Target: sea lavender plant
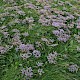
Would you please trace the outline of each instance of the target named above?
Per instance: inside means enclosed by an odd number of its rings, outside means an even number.
[[[33,77],[33,71],[31,67],[25,69],[23,68],[21,71],[24,76],[25,74],[25,76],[30,78]]]
[[[80,43],[80,35],[78,35],[74,34],[74,36],[78,43]]]
[[[61,41],[66,42],[70,37],[70,35],[66,34],[64,30],[62,29],[58,29],[60,30],[55,30],[54,29],[53,34],[56,35],[58,40]]]
[[[56,63],[57,53],[58,52],[55,52],[51,53],[47,56],[48,62],[52,64],[52,63],[55,64]]]
[[[33,54],[36,58],[39,58],[41,56],[41,52],[37,50],[35,50],[34,49]]]
[[[8,32],[2,32],[4,36],[4,38],[8,38],[9,34]]]
[[[25,16],[25,12],[20,10],[19,10],[16,12],[20,15],[21,15]]]
[[[21,44],[20,43],[19,48],[22,52],[27,52],[31,50],[34,50],[34,46],[31,44]]]
[[[44,6],[44,10],[46,10],[50,11],[51,10],[51,6],[49,4]]]
[[[33,17],[26,17],[23,21],[22,19],[22,23],[25,24],[27,23],[32,24],[34,21]]]
[[[44,64],[41,62],[36,62],[37,66],[40,67]]]
[[[60,23],[58,22],[54,22],[53,21],[52,26],[59,27],[60,25]]]
[[[7,51],[7,48],[6,48],[2,46],[0,46],[0,53],[3,54]]]
[[[69,69],[70,72],[77,72],[79,68],[77,64],[74,64],[70,65],[68,69]]]
[[[23,59],[29,59],[27,58],[31,57],[32,53],[28,52],[20,55]]]
[[[43,69],[38,69],[38,72],[40,76],[44,73]]]
[[[36,9],[36,6],[34,4],[30,3],[28,3],[27,6],[27,8],[34,9]]]
[[[16,32],[18,33],[15,33],[12,39],[12,44],[14,45],[18,45],[22,44],[22,43],[20,39],[20,33]]]
[[[80,29],[80,17],[77,21],[77,28]]]
[[[29,17],[26,17],[26,21],[28,21],[28,23],[33,23],[34,21],[33,17],[27,18]]]
[[[78,45],[77,47],[77,51],[79,51],[80,53],[80,47]]]
[[[29,36],[29,33],[27,32],[25,32],[21,34],[25,37]]]

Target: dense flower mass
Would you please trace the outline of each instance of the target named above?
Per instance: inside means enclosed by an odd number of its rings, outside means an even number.
[[[20,44],[19,49],[23,52],[27,52],[31,50],[34,50],[34,46],[31,44],[25,44],[27,45],[23,44]]]
[[[66,34],[64,30],[62,29],[58,29],[60,30],[55,30],[54,29],[53,34],[58,37],[56,38],[60,41],[66,42],[70,37],[70,35]]]

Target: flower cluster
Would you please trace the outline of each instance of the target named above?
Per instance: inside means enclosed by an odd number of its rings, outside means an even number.
[[[31,44],[21,44],[20,43],[19,48],[22,52],[27,52],[31,50],[34,50],[34,46]]]
[[[2,46],[0,46],[0,53],[3,54],[7,51],[7,48],[6,48]]]
[[[23,59],[29,59],[27,58],[31,57],[32,53],[28,52],[20,55]]]
[[[32,24],[34,21],[33,17],[26,17],[23,21],[22,19],[22,23],[25,23],[23,24],[27,23]]]
[[[39,58],[41,56],[41,52],[37,50],[35,50],[34,49],[33,54],[36,58]]]
[[[36,9],[36,6],[34,4],[28,3],[27,6],[27,8],[34,9]]]
[[[79,51],[80,53],[80,47],[78,45],[77,47],[77,51]]]
[[[47,57],[47,58],[49,62],[49,63],[53,64],[51,63],[55,64],[56,63],[57,53],[58,52],[52,52],[54,53],[50,53]]]
[[[20,10],[17,10],[17,12],[20,16],[21,15],[25,16],[25,12]]]
[[[38,67],[40,67],[44,64],[42,62],[38,62],[36,63]]]
[[[24,69],[21,70],[22,74],[26,76],[27,77],[32,77],[33,75],[33,71],[31,67],[30,67],[26,69],[22,68]]]
[[[80,30],[80,17],[77,21],[77,28],[79,28]]]
[[[73,65],[70,65],[68,69],[69,69],[70,72],[77,72],[79,67],[75,64],[71,64]]]
[[[39,23],[40,23],[45,26],[48,26],[53,25],[51,26],[58,27],[59,28],[64,27],[64,28],[68,26],[68,27],[70,26],[66,24],[67,20],[73,20],[74,20],[74,16],[71,14],[66,12],[58,11],[60,10],[55,10],[53,11],[51,7],[49,6],[51,5],[46,5],[42,7],[44,7],[44,8],[39,10],[39,12],[41,15],[39,19]],[[54,14],[54,15],[51,13],[52,11]],[[67,16],[62,16],[65,15]],[[55,13],[56,13],[56,14],[55,15]],[[74,21],[72,21],[72,22],[73,22]],[[70,22],[70,24],[71,24],[71,23]]]
[[[40,74],[41,76],[44,72],[43,69],[38,69],[39,76]]]
[[[66,34],[64,30],[62,29],[58,29],[60,30],[55,30],[54,29],[53,34],[58,37],[56,38],[60,41],[66,42],[70,37],[70,35]]]
[[[19,30],[15,29],[14,29],[11,31],[15,33],[14,34],[12,40],[12,44],[14,45],[18,45],[22,44],[21,40],[20,39],[20,34]]]
[[[9,3],[13,3],[15,1],[13,0],[2,0],[5,2]]]
[[[78,34],[79,35],[74,34],[74,36],[78,43],[80,43],[80,35]]]
[[[27,32],[25,32],[21,34],[25,37],[29,36],[29,33]]]

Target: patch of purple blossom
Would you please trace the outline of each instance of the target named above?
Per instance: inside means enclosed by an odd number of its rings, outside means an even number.
[[[19,48],[22,52],[27,52],[31,50],[34,50],[34,46],[31,44],[21,44],[20,43]]]
[[[44,64],[41,62],[36,62],[37,66],[40,67]]]
[[[74,36],[78,43],[80,43],[80,35],[78,35],[74,34]]]
[[[80,17],[77,21],[77,28],[80,29]]]
[[[37,58],[41,57],[41,52],[37,50],[34,50],[33,53],[33,55]]]
[[[25,16],[25,12],[20,10],[19,10],[16,12],[20,15],[21,15]]]
[[[25,37],[29,36],[29,33],[27,32],[25,32],[21,34]]]
[[[6,48],[2,46],[0,46],[0,53],[3,54],[7,51],[7,48]]]
[[[30,78],[33,77],[33,71],[31,67],[25,69],[23,68],[21,71],[24,76],[25,74],[25,76]]]
[[[80,47],[78,45],[77,47],[77,51],[79,51],[80,53]]]
[[[27,23],[32,24],[34,21],[33,17],[26,17],[22,22],[23,24]]]
[[[29,59],[27,58],[31,57],[32,53],[28,52],[20,55],[23,59]]]
[[[9,3],[13,3],[15,1],[13,0],[2,0],[5,2]]]
[[[53,34],[58,37],[56,38],[60,41],[66,42],[70,37],[70,35],[66,34],[64,30],[62,29],[58,29],[60,30],[55,30],[54,29]]]
[[[38,69],[38,73],[40,76],[44,73],[43,69]]]
[[[26,3],[28,4],[24,5],[25,8],[34,9],[36,9],[36,6],[35,5],[31,3]]]
[[[20,32],[17,30],[13,31],[15,30],[12,31],[15,32],[15,33],[12,39],[12,44],[14,45],[18,45],[22,44],[21,40],[20,39]]]
[[[60,25],[60,23],[58,22],[54,22],[53,21],[52,26],[59,27]]]
[[[70,65],[68,69],[69,69],[70,72],[77,72],[79,68],[77,64],[74,64]]]
[[[56,63],[56,59],[58,54],[56,53],[58,52],[52,52],[54,53],[50,53],[47,57],[49,63],[54,64]]]

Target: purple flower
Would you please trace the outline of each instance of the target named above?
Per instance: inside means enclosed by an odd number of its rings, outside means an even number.
[[[56,63],[57,53],[58,52],[55,52],[51,53],[47,56],[48,62],[52,64],[53,62],[55,64]]]
[[[35,51],[34,49],[33,54],[36,58],[39,58],[41,55],[40,51],[36,50]]]
[[[27,77],[33,77],[33,71],[31,67],[30,67],[26,69],[22,68],[24,69],[21,70],[22,74],[26,76]]]
[[[46,10],[42,9],[40,10],[39,11],[40,14],[45,14],[46,12]]]
[[[78,68],[77,64],[73,64],[71,65],[70,65],[68,69],[69,69],[70,72],[77,72],[79,67]]]
[[[40,74],[41,76],[44,72],[43,69],[38,69],[39,76]]]
[[[12,32],[19,33],[19,30],[17,29],[13,29]]]
[[[19,49],[23,52],[27,52],[31,50],[34,50],[34,46],[31,44],[25,44],[27,45],[23,44],[20,44]]]
[[[50,10],[51,8],[51,6],[49,5],[45,5],[44,8],[44,10]]]
[[[4,47],[2,46],[1,46],[0,47],[0,53],[3,54],[8,50]]]
[[[24,32],[24,33],[21,34],[26,37],[29,36],[28,32]]]
[[[33,4],[30,3],[26,6],[31,9],[36,9],[36,6]]]
[[[53,21],[52,23],[52,26],[59,27],[65,27],[66,25],[62,22],[64,21],[59,21],[61,20],[57,21]]]
[[[53,34],[56,35],[58,40],[61,41],[66,42],[70,37],[70,35],[66,34],[64,30],[62,29],[58,29],[60,30],[55,30],[54,29]]]
[[[77,22],[77,28],[80,29],[80,19],[78,19]]]
[[[5,38],[8,38],[9,34],[8,32],[2,32]]]
[[[61,25],[60,24],[59,22],[53,22],[52,25],[53,26],[57,27]]]
[[[27,58],[31,57],[32,53],[28,52],[20,55],[23,59],[29,59]]]
[[[29,23],[33,23],[34,21],[33,17],[29,17],[31,18],[26,17],[26,21]]]
[[[18,10],[17,13],[21,15],[25,15],[25,12],[24,11]]]
[[[53,33],[54,34],[57,36],[59,36],[59,34],[60,34],[58,30],[54,30]]]
[[[38,67],[42,66],[44,64],[40,62],[38,62],[36,63]]]
[[[60,42],[61,41],[65,42],[71,37],[69,35],[65,34],[57,38]]]

